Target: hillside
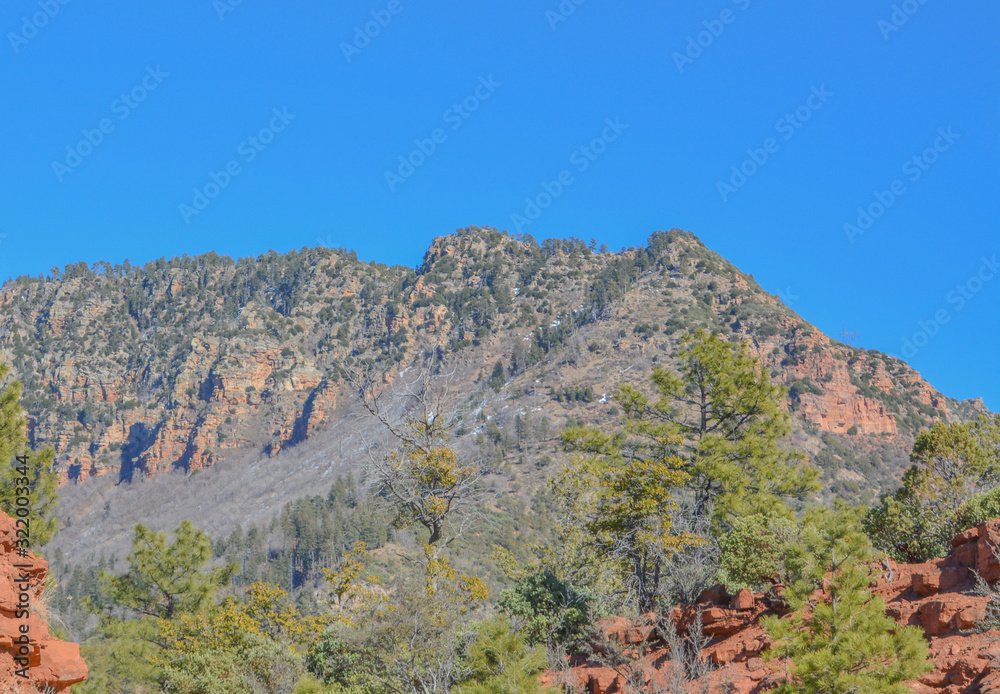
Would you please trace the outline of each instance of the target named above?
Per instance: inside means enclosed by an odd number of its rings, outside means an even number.
[[[618,414],[610,395],[621,381],[644,384],[653,365],[669,365],[682,333],[703,325],[744,340],[778,382],[789,386],[788,407],[795,415],[792,441],[823,469],[827,493],[868,501],[899,476],[916,430],[938,420],[965,420],[985,410],[980,400],[960,402],[942,395],[902,361],[873,350],[856,349],[826,336],[689,233],[676,230],[651,235],[647,247],[601,253],[579,239],[535,241],[529,237],[516,239],[492,229],[470,228],[434,240],[418,269],[361,262],[352,251],[317,248],[234,260],[214,254],[160,260],[141,266],[77,263],[43,278],[20,277],[0,287],[0,349],[23,382],[32,446],[53,445],[62,482],[74,485],[64,517],[84,507],[93,476],[119,483],[222,466],[234,480],[246,462],[276,456],[284,480],[295,479],[301,460],[310,459],[301,494],[324,478],[334,462],[339,469],[358,462],[362,445],[343,453],[344,431],[356,431],[359,415],[345,373],[364,364],[386,370],[386,383],[433,357],[451,374],[455,431],[470,449],[475,441],[506,462],[533,462],[524,486],[546,475],[542,465],[561,456],[552,439],[568,421],[609,422]],[[326,442],[303,457],[293,451],[309,439]],[[255,512],[272,516],[279,500],[258,502]],[[219,531],[234,527],[232,518],[218,518]],[[231,503],[246,504],[236,483]],[[533,421],[527,450],[519,439]],[[131,519],[153,514],[146,503]],[[203,511],[210,526],[215,503]]]

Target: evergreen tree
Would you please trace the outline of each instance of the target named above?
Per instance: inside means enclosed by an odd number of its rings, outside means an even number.
[[[453,694],[555,694],[554,690],[542,686],[536,676],[547,666],[544,650],[540,647],[528,647],[522,635],[514,631],[504,618],[495,617],[479,624],[477,637],[463,655],[462,664],[468,674],[457,687],[452,689]]]
[[[91,666],[91,678],[80,688],[83,693],[128,692],[155,685],[166,691],[169,673],[163,651],[170,645],[166,638],[174,628],[170,621],[196,614],[201,620],[214,603],[215,592],[227,584],[236,567],[232,565],[207,572],[203,569],[212,556],[211,542],[207,534],[194,528],[190,521],[184,520],[176,530],[174,542],[168,543],[167,534],[153,531],[141,524],[137,525],[126,572],[116,576],[103,571],[100,577],[100,591],[106,598],[106,604],[91,607],[102,614],[99,632],[81,644],[81,651]]]
[[[678,507],[674,494],[676,489],[688,479],[680,458],[673,455],[642,457],[627,454],[621,443],[621,435],[609,435],[590,429],[573,431],[574,441],[580,448],[600,453],[589,458],[578,458],[552,481],[552,489],[560,498],[567,513],[557,522],[561,546],[577,550],[573,562],[588,574],[582,579],[589,584],[608,567],[619,580],[617,584],[608,584],[607,589],[643,613],[654,609],[658,598],[663,566],[672,554],[698,538],[673,532],[673,513]]]
[[[802,454],[780,446],[780,441],[791,432],[788,414],[782,408],[782,389],[773,384],[757,360],[746,353],[743,342],[731,343],[700,328],[681,339],[679,377],[662,368],[654,369],[652,379],[660,398],[652,401],[634,386],[623,385],[616,396],[625,411],[625,432],[639,439],[638,448],[659,452],[676,452],[683,460],[682,470],[689,476],[685,485],[694,492],[698,513],[712,509],[718,523],[746,513],[774,513],[788,497],[801,497],[817,488],[817,471],[801,464]]]
[[[0,477],[0,509],[12,517],[24,518],[27,522],[30,545],[29,550],[45,544],[55,535],[59,525],[55,515],[57,496],[56,488],[57,478],[52,469],[54,461],[54,451],[50,446],[37,451],[32,451],[26,447],[26,419],[20,404],[22,389],[20,381],[13,381],[0,388]],[[6,379],[10,371],[9,365],[0,363],[0,384]],[[18,509],[27,508],[27,515],[18,515]],[[27,499],[27,505],[18,504],[18,498]]]
[[[733,345],[701,329],[682,340],[680,377],[658,367],[651,377],[660,397],[653,401],[634,386],[622,385],[615,397],[625,410],[624,427],[610,435],[593,428],[573,427],[563,433],[564,446],[585,453],[553,481],[552,488],[566,511],[559,520],[560,546],[555,549],[554,571],[574,582],[630,596],[642,612],[655,607],[668,560],[685,547],[710,542],[710,538],[673,528],[681,499],[694,497],[687,519],[714,519],[714,532],[721,535],[737,514],[762,513],[773,516],[790,513],[784,501],[816,490],[816,472],[801,463],[801,455],[782,448],[779,441],[790,431],[787,414],[781,409],[781,390],[772,384],[756,360],[746,354],[741,344]],[[620,582],[608,584],[607,567],[593,561],[594,556],[611,564]]]
[[[127,557],[130,568],[120,576],[104,576],[110,598],[115,605],[140,615],[168,620],[180,614],[198,613],[210,606],[216,592],[227,584],[236,567],[232,565],[204,572],[203,567],[212,558],[211,541],[207,534],[195,528],[190,521],[184,520],[176,530],[174,543],[167,544],[167,534],[150,530],[142,524],[136,525],[131,554]]]
[[[902,626],[886,615],[884,601],[869,590],[872,553],[868,540],[860,530],[857,514],[841,507],[835,512],[829,509],[813,510],[807,514],[799,537],[787,547],[787,566],[795,578],[782,595],[794,612],[784,620],[770,615],[762,621],[774,645],[769,652],[770,659],[786,658],[791,679],[777,690],[783,694],[841,694],[845,692],[869,692],[883,694],[905,694],[910,691],[903,683],[933,669],[928,660],[928,649],[920,627]]]
[[[904,474],[901,489],[883,497],[866,515],[864,525],[875,546],[900,561],[919,562],[947,554],[952,536],[985,519],[965,511],[972,509],[966,504],[1000,486],[1000,415],[992,419],[982,416],[972,423],[939,423],[917,435],[910,457],[913,464]]]

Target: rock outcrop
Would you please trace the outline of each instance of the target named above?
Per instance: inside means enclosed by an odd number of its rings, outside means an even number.
[[[42,597],[49,563],[27,552],[25,556],[19,555],[17,529],[13,519],[0,511],[0,691],[13,694],[44,691],[68,692],[71,685],[86,680],[88,673],[87,667],[80,655],[78,644],[63,641],[50,636]]]
[[[975,594],[976,574],[989,582],[1000,580],[1000,565],[994,552],[1000,547],[1000,520],[992,520],[955,536],[949,556],[920,564],[898,564],[889,560],[880,567],[871,591],[884,597],[886,613],[901,624],[920,626],[924,631],[935,670],[907,684],[916,694],[972,694],[976,692],[1000,692],[1000,632],[977,633],[976,625],[986,614],[989,598]],[[700,655],[718,667],[710,676],[711,691],[756,694],[778,686],[783,676],[778,665],[761,657],[771,644],[759,620],[766,615],[787,613],[780,600],[770,595],[743,591],[732,597],[719,587],[703,592],[697,604],[675,608],[670,617],[682,634],[700,614],[704,636],[712,638]],[[649,616],[637,623],[614,620],[605,624],[602,631],[617,642],[633,648],[649,665],[645,671],[648,677],[658,681],[669,666],[669,649],[657,632],[658,621]],[[567,681],[588,694],[629,694],[623,674],[595,661],[574,661],[566,674],[546,673],[549,682]],[[662,691],[647,685],[642,692]]]
[[[10,361],[24,388],[31,446],[53,445],[62,482],[109,474],[125,480],[182,469],[189,473],[256,450],[273,455],[325,429],[344,425],[335,412],[344,397],[344,371],[361,364],[398,374],[433,351],[455,365],[474,364],[454,390],[483,388],[476,371],[500,361],[512,376],[508,393],[527,393],[576,382],[610,395],[623,379],[645,379],[652,364],[668,365],[680,335],[696,324],[739,335],[779,383],[796,387],[787,404],[812,441],[805,449],[823,448],[817,432],[895,442],[907,450],[915,430],[935,421],[968,419],[987,410],[979,403],[959,403],[940,394],[897,358],[833,341],[691,235],[677,230],[653,235],[647,248],[594,254],[579,240],[547,241],[542,246],[488,229],[471,228],[433,241],[419,269],[363,263],[348,251],[319,248],[233,260],[213,254],[154,261],[142,267],[75,264],[44,278],[22,277],[0,286],[0,360]],[[594,420],[608,419],[606,400],[590,403]],[[545,360],[546,380],[526,368]],[[533,404],[553,414],[560,410],[545,400]]]

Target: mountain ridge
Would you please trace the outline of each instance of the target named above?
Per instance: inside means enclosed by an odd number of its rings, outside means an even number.
[[[796,422],[794,441],[814,457],[833,448],[823,439],[839,436],[859,450],[895,450],[876,488],[898,475],[914,431],[935,421],[970,418],[987,411],[980,401],[958,401],[941,394],[902,361],[876,351],[851,347],[824,335],[689,232],[676,229],[651,235],[646,246],[606,254],[577,238],[536,240],[487,228],[471,227],[434,239],[417,268],[361,262],[351,250],[314,248],[233,260],[215,253],[158,260],[141,266],[76,263],[50,278],[19,277],[0,286],[0,348],[22,380],[32,445],[54,445],[62,483],[110,473],[125,481],[178,468],[188,473],[257,449],[272,456],[336,424],[338,402],[352,396],[343,376],[361,364],[385,370],[390,379],[403,368],[433,358],[465,366],[464,386],[474,395],[496,387],[510,399],[529,398],[556,422],[583,415],[599,423],[613,417],[609,396],[624,374],[641,379],[653,364],[669,364],[679,336],[693,327],[708,327],[742,340],[777,381],[789,387],[787,404]],[[848,465],[834,474],[844,484],[860,482]]]

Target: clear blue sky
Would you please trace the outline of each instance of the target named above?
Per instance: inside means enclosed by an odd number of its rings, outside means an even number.
[[[854,328],[862,345],[904,357],[946,395],[983,398],[1000,411],[1000,274],[987,263],[1000,251],[998,234],[1000,6],[992,2],[947,3],[941,0],[894,2],[807,3],[717,0],[708,3],[608,2],[435,3],[392,0],[281,3],[263,0],[147,0],[141,3],[6,0],[0,9],[0,88],[5,96],[0,141],[0,277],[35,274],[76,261],[144,262],[158,257],[215,251],[236,256],[322,244],[355,248],[362,258],[416,266],[431,238],[468,225],[489,225],[543,237],[572,235],[618,248],[642,243],[652,231],[680,227],[693,232],[830,335]],[[859,221],[859,206],[880,213],[877,219]],[[419,165],[400,169],[400,156]],[[549,205],[535,211],[525,198]]]

